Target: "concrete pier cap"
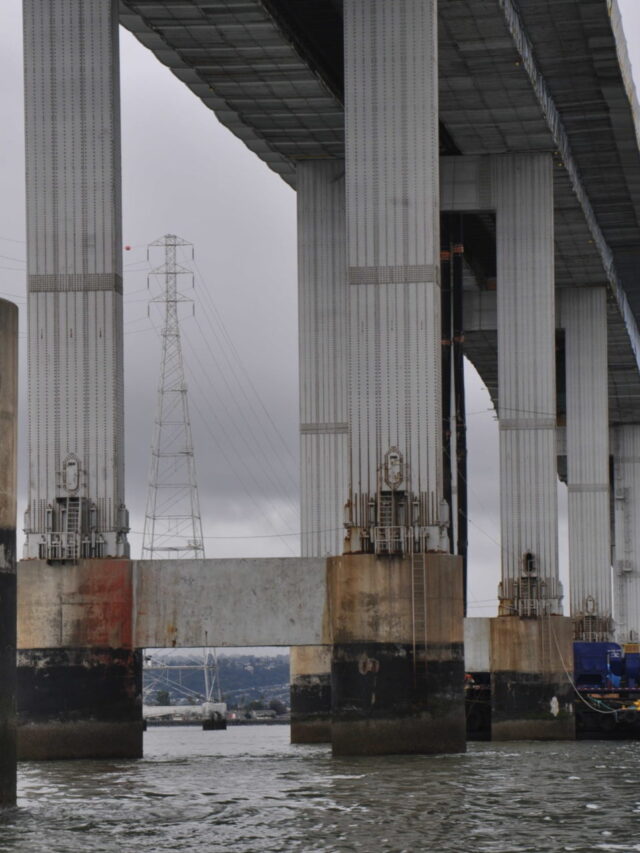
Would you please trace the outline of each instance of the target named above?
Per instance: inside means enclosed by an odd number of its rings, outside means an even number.
[[[332,675],[332,749],[334,755],[372,755],[414,753],[423,754],[463,752],[465,748],[462,560],[458,557],[434,553],[420,556],[424,582],[419,603],[416,596],[415,558],[366,555],[347,555],[328,559],[328,604],[333,640]]]
[[[491,619],[490,636],[491,700],[491,739],[496,741],[507,740],[558,740],[575,739],[574,692],[570,674],[573,670],[573,623],[571,618],[556,614],[547,614],[534,619],[515,616],[501,616]]]
[[[140,650],[135,648],[133,629],[135,617],[133,564],[128,560],[95,559],[54,565],[40,560],[22,560],[19,567],[18,672],[18,755],[21,760],[71,759],[78,758],[136,758],[142,756],[142,674]]]

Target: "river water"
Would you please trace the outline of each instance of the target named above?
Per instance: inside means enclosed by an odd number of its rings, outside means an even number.
[[[137,761],[24,763],[20,767],[18,808],[0,811],[0,851],[39,853],[166,851],[253,853],[303,851],[414,851],[494,853],[565,851],[640,851],[640,742],[605,742],[470,744],[467,754],[458,756],[333,759],[325,746],[290,746],[288,726],[233,727],[224,732],[203,732],[197,728],[154,728],[145,733],[145,758]]]

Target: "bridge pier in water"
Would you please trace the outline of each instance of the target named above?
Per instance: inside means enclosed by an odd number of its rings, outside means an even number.
[[[33,585],[32,598],[21,610],[18,680],[19,750],[20,758],[135,757],[142,754],[142,730],[139,659],[131,645],[131,565],[128,559],[128,515],[124,503],[124,443],[122,322],[122,270],[118,9],[116,0],[24,0],[27,197],[27,255],[29,331],[29,433],[30,475],[28,505],[25,515],[25,553],[18,572]]]
[[[574,624],[574,640],[579,641],[606,642],[612,639],[609,430],[609,410],[607,356],[607,302],[605,288],[568,289],[560,295],[561,324],[565,335],[566,396],[567,417],[566,434],[568,503],[570,595],[570,611]]]
[[[616,620],[616,641],[637,643],[640,639],[640,533],[640,424],[622,424],[613,427],[611,437],[613,465],[614,540],[613,583]]]
[[[349,477],[344,556],[330,559],[328,580],[332,619],[332,748],[335,755],[449,752],[465,749],[463,686],[463,613],[461,560],[451,555],[450,508],[444,498],[441,380],[440,241],[437,1],[347,0],[344,5],[348,331]]]
[[[0,806],[16,804],[16,629],[17,607],[16,568],[16,514],[18,383],[18,308],[7,300],[0,300]]]
[[[334,755],[360,755],[418,753],[422,754],[460,752],[466,749],[463,679],[464,673],[462,559],[444,554],[428,554],[421,558],[420,577],[425,586],[416,587],[416,558],[354,554],[330,559],[328,569],[328,600],[332,623],[333,651],[331,671],[332,703],[332,749]]]
[[[302,557],[336,556],[342,552],[344,537],[344,505],[348,491],[348,432],[346,327],[347,319],[345,199],[344,161],[309,161],[298,163],[296,171],[298,242],[300,396],[301,549]],[[291,648],[290,652],[291,700],[291,739],[293,743],[331,742],[331,647]]]
[[[84,758],[134,758],[142,756],[142,677],[141,654],[133,645],[134,602],[132,564],[130,560],[102,559],[60,564],[37,560],[22,561],[19,566],[21,595],[18,625],[18,751],[21,760]]]
[[[502,580],[499,593],[500,611],[491,628],[492,739],[572,737],[573,713],[566,673],[556,664],[560,648],[567,666],[572,667],[571,647],[564,644],[566,618],[561,615],[562,590],[558,573],[556,414],[556,314],[555,307],[553,162],[550,154],[499,158],[493,168],[493,192],[497,215],[498,412],[500,436],[500,491],[502,546]]]

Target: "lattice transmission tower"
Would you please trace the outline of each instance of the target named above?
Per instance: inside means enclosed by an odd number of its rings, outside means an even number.
[[[166,557],[193,558],[205,558],[204,546],[190,421],[180,333],[179,304],[193,302],[178,290],[178,276],[193,276],[193,272],[177,263],[177,247],[189,247],[193,259],[193,245],[175,235],[166,235],[148,246],[147,257],[152,247],[164,247],[165,263],[149,272],[149,283],[153,277],[162,282],[162,292],[150,300],[150,306],[155,303],[164,305],[164,320],[162,330],[162,351],[157,410],[151,454],[149,486],[141,556],[148,559]]]

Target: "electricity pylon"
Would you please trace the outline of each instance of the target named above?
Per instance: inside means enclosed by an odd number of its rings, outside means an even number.
[[[193,276],[192,272],[176,262],[176,251],[178,246],[190,247],[193,258],[193,245],[174,235],[166,235],[150,244],[147,256],[151,247],[164,247],[165,259],[164,264],[150,271],[149,278],[156,277],[164,283],[162,292],[150,300],[150,304],[164,304],[164,321],[162,331],[162,351],[157,410],[152,448],[148,495],[141,557],[149,559],[166,557],[181,558],[205,558],[195,466],[195,462],[182,353],[178,307],[180,303],[193,301],[178,291],[178,276]]]

